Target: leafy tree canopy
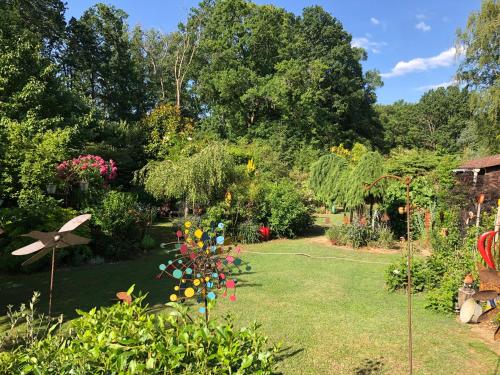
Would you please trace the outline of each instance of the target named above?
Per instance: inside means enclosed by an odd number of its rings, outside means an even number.
[[[319,147],[342,141],[351,146],[356,139],[374,140],[378,132],[372,120],[371,105],[375,101],[373,79],[365,80],[360,61],[365,57],[362,50],[351,47],[351,35],[345,31],[339,21],[319,7],[307,7],[299,17],[274,6],[259,6],[243,0],[233,1],[214,1],[204,1],[193,13],[192,17],[203,17],[199,47],[192,73],[193,90],[203,105],[204,126],[230,139],[248,134],[254,137],[268,137],[273,133],[283,133],[290,145],[303,140],[314,143]]]
[[[473,89],[470,102],[472,110],[475,116],[475,127],[476,137],[487,152],[495,153],[500,152],[500,123],[499,119],[500,99],[500,82],[499,78],[500,64],[500,55],[498,51],[500,44],[500,36],[498,31],[500,27],[500,3],[496,0],[483,0],[480,11],[472,13],[469,17],[466,28],[458,31],[458,48],[465,53],[465,57],[458,71],[458,77],[468,88]]]
[[[221,143],[212,143],[191,157],[175,161],[168,160],[161,162],[155,162],[148,164],[143,171],[145,190],[158,199],[182,199],[191,204],[207,204],[224,195],[229,184],[235,179],[235,165],[233,156],[229,152],[228,147]]]

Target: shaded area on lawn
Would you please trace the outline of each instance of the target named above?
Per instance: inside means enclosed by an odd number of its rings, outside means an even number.
[[[53,298],[53,309],[54,315],[63,313],[66,318],[72,318],[76,316],[75,308],[87,310],[95,306],[105,306],[117,302],[116,292],[126,290],[133,284],[136,284],[135,290],[149,293],[146,302],[152,305],[162,304],[166,303],[173,286],[172,281],[167,278],[158,279],[154,278],[159,272],[158,266],[173,257],[173,253],[166,253],[172,246],[165,249],[158,248],[145,255],[131,260],[70,268],[56,268]],[[0,276],[0,316],[5,315],[8,305],[14,305],[15,309],[22,303],[28,303],[34,290],[42,292],[38,308],[40,312],[46,313],[48,305],[48,295],[50,279],[50,271],[46,270],[28,275],[21,274]],[[175,240],[174,229],[170,223],[162,223],[152,228],[152,235],[158,240],[158,244]]]

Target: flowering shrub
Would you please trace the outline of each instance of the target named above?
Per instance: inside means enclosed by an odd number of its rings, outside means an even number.
[[[75,179],[88,181],[93,180],[103,179],[106,181],[110,181],[115,179],[117,175],[117,168],[116,164],[113,160],[105,161],[102,157],[95,155],[80,155],[79,157],[71,160],[64,161],[57,166],[57,173],[59,177],[65,180],[73,180]]]

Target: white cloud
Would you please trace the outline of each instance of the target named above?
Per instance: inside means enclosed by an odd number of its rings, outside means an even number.
[[[390,72],[385,73],[381,74],[382,77],[387,78],[398,76],[420,71],[424,71],[440,67],[447,67],[452,65],[455,63],[457,55],[457,51],[455,47],[453,47],[438,54],[438,55],[426,58],[415,58],[408,61],[400,61],[392,68]]]
[[[427,85],[416,88],[420,91],[425,91],[432,90],[443,87],[445,88],[451,86],[458,85],[458,81],[454,79],[453,80],[436,84]]]
[[[380,20],[376,19],[378,18],[372,17],[371,16],[370,20],[373,25],[379,25],[381,23]]]
[[[423,31],[426,32],[431,30],[431,26],[427,24],[423,21],[421,21],[415,25],[415,28]]]
[[[357,38],[353,38],[351,44],[352,47],[355,47],[362,48],[368,51],[375,53],[379,53],[381,52],[381,48],[387,45],[387,43],[385,42],[377,42],[369,39],[369,37],[359,37]]]
[[[423,14],[417,14],[416,17],[417,19],[422,20],[428,18]]]

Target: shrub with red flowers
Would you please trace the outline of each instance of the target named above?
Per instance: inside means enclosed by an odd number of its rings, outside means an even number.
[[[71,160],[64,161],[57,166],[57,171],[58,177],[64,180],[73,182],[80,181],[101,181],[108,182],[115,179],[117,175],[117,168],[116,164],[113,160],[105,161],[102,157],[95,155],[80,155],[80,156]]]

